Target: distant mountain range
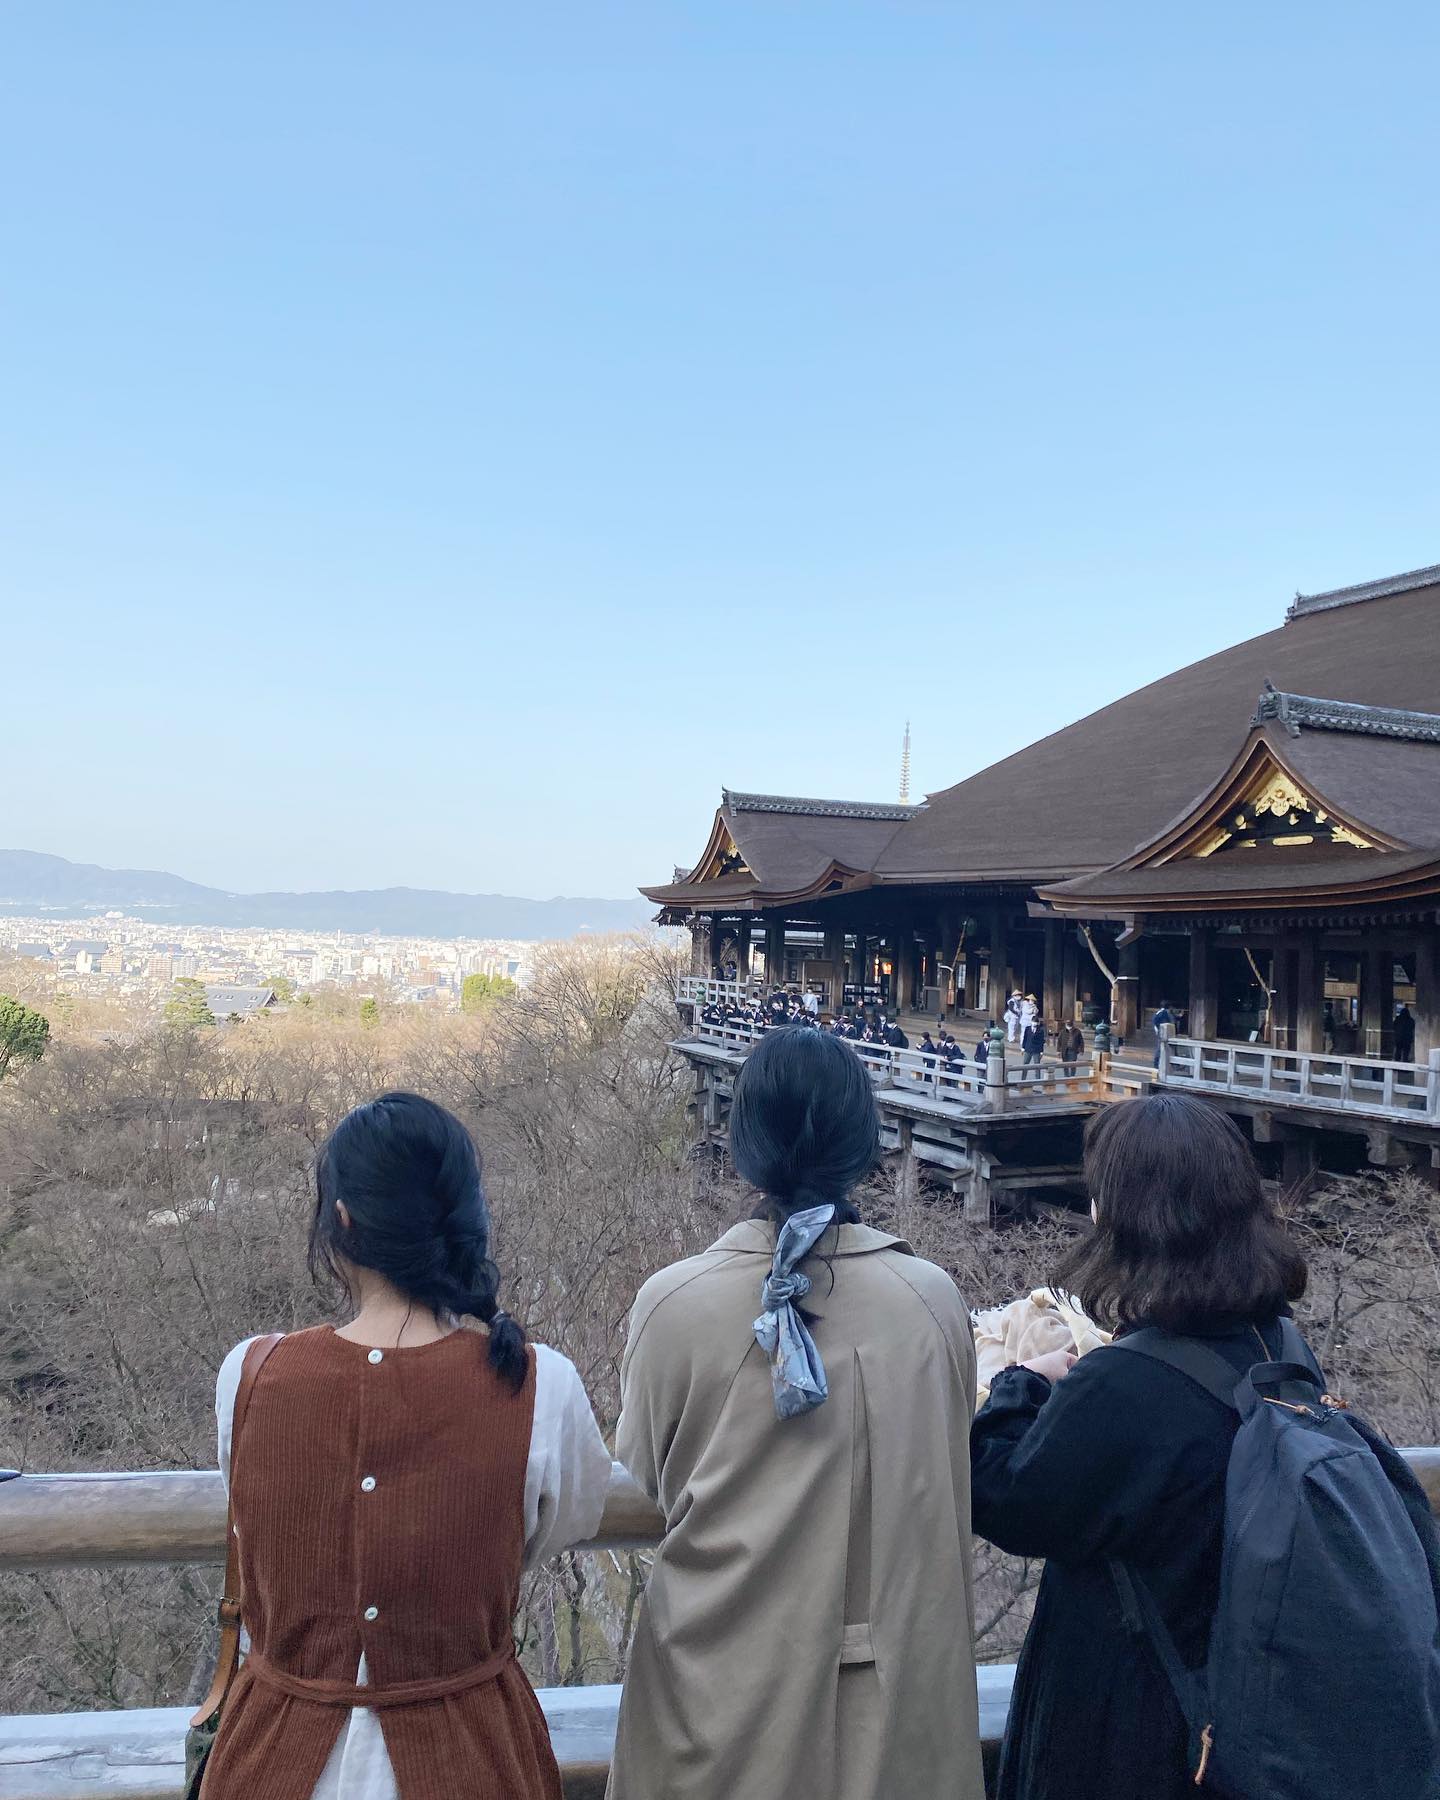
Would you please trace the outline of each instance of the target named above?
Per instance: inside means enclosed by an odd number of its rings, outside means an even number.
[[[236,894],[198,884],[168,873],[142,870],[114,870],[29,851],[0,850],[0,912],[11,916],[50,913],[65,917],[117,910],[148,921],[192,925],[286,928],[409,936],[504,938],[535,941],[568,938],[585,931],[601,933],[637,929],[653,918],[654,907],[641,899],[556,898],[539,900],[499,895],[454,893],[398,887],[378,890]]]

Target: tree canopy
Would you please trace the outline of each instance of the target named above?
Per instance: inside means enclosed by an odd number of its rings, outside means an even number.
[[[362,1000],[359,1010],[359,1017],[361,1025],[368,1029],[372,1029],[380,1025],[381,1013],[378,1000],[372,995]]]
[[[0,1079],[7,1073],[13,1063],[36,1063],[43,1055],[49,1039],[50,1024],[43,1015],[9,996],[0,996]]]
[[[475,973],[465,977],[462,984],[461,997],[462,1010],[469,1012],[482,1011],[501,1000],[513,996],[517,991],[516,983],[511,978],[481,973]]]

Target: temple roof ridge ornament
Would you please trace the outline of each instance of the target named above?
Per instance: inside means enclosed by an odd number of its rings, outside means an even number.
[[[1386,707],[1289,693],[1278,690],[1267,680],[1252,721],[1255,726],[1273,722],[1282,725],[1292,737],[1299,737],[1301,729],[1333,731],[1411,741],[1440,743],[1440,714]]]
[[[1301,594],[1298,589],[1286,615],[1286,622],[1311,614],[1373,599],[1383,598],[1432,586],[1440,586],[1440,563],[1377,580],[1309,595]]]
[[[907,821],[923,810],[923,805],[855,802],[739,792],[723,789],[723,806],[732,811],[838,818]]]

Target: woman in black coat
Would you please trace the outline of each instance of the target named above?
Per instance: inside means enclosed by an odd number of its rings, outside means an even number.
[[[998,1374],[971,1435],[975,1530],[1005,1551],[1046,1560],[1032,1622],[1018,1666],[997,1791],[998,1800],[1176,1800],[1196,1792],[1187,1732],[1169,1685],[1144,1636],[1126,1622],[1108,1559],[1124,1559],[1148,1585],[1188,1667],[1203,1664],[1218,1596],[1226,1469],[1238,1420],[1231,1410],[1169,1365],[1117,1348],[1101,1348],[1077,1363],[1062,1352]],[[1192,1096],[1164,1094],[1111,1106],[1091,1120],[1084,1165],[1097,1225],[1056,1274],[1056,1285],[1075,1294],[1093,1318],[1122,1332],[1149,1324],[1203,1338],[1240,1372],[1279,1355],[1278,1322],[1305,1287],[1305,1266],[1264,1197],[1250,1149],[1228,1117]]]

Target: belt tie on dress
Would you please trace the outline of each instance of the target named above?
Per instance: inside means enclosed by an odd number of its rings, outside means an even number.
[[[484,1661],[452,1675],[392,1683],[386,1686],[361,1685],[335,1680],[300,1677],[280,1669],[253,1649],[242,1666],[258,1683],[294,1698],[322,1705],[350,1708],[379,1709],[453,1697],[495,1679],[516,1657],[512,1641]]]

